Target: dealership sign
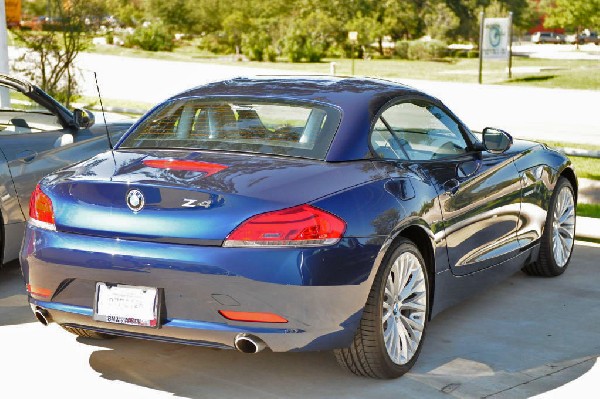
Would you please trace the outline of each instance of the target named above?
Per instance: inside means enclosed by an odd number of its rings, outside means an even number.
[[[484,59],[508,60],[509,56],[510,24],[510,18],[485,18],[484,20],[482,44],[482,55]]]

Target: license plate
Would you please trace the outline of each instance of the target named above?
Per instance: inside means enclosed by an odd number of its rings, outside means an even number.
[[[131,325],[153,327],[158,327],[158,288],[123,285],[114,285],[98,282],[96,285],[96,292],[93,319],[105,322]]]

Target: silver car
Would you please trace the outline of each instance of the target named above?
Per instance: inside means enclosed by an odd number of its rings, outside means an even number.
[[[550,43],[557,44],[561,44],[565,43],[565,36],[552,32],[536,32],[531,36],[531,41],[536,44]]]
[[[0,265],[17,258],[29,212],[29,203],[30,195],[41,178],[52,171],[89,158],[108,149],[107,127],[114,144],[131,125],[131,121],[94,125],[94,117],[91,112],[80,109],[70,111],[38,87],[28,82],[0,73],[0,210],[3,222],[0,234],[1,256]]]

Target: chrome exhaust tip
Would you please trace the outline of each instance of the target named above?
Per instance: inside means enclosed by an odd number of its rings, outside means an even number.
[[[246,334],[238,334],[235,339],[234,344],[235,348],[242,353],[246,353],[250,354],[257,353],[261,351],[266,348],[266,344],[260,339],[256,337]]]
[[[38,321],[45,326],[48,326],[52,321],[50,315],[47,310],[39,307],[35,309],[34,314]]]

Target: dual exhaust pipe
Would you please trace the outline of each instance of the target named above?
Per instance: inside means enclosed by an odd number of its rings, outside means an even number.
[[[247,334],[242,333],[237,335],[234,341],[234,345],[237,350],[243,353],[252,354],[257,353],[261,351],[266,348],[266,344],[262,340],[257,337]]]
[[[48,326],[52,321],[52,319],[50,315],[47,310],[44,309],[37,306],[34,310],[34,314],[36,318],[39,322],[45,326]]]
[[[242,333],[237,335],[234,341],[234,345],[237,350],[243,353],[252,354],[260,352],[266,348],[266,344],[260,338],[247,334]],[[39,322],[45,326],[47,326],[52,322],[52,318],[47,310],[39,307],[35,307],[34,312],[35,317]]]

